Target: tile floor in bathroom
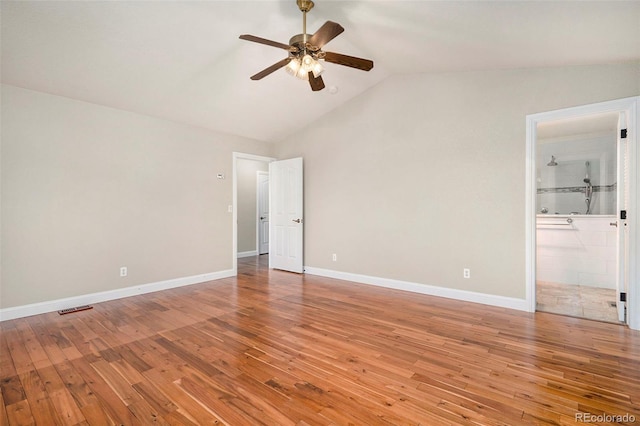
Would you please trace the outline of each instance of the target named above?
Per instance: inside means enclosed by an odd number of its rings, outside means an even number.
[[[616,295],[615,289],[611,289],[538,281],[536,284],[536,307],[538,311],[553,313],[590,319],[615,323],[619,323],[615,305]]]

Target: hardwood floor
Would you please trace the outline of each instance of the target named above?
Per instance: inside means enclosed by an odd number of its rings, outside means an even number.
[[[97,304],[92,309],[62,316],[51,313],[1,323],[0,364],[1,380],[0,425],[144,425],[149,424],[304,425],[575,424],[577,414],[633,416],[640,422],[640,334],[618,325],[544,313],[532,314],[328,279],[268,270],[262,258],[241,258],[237,277]]]

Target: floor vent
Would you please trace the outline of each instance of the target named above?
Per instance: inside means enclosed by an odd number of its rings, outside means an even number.
[[[69,314],[72,313],[86,310],[93,309],[93,307],[89,305],[83,305],[85,306],[81,306],[70,308],[60,310],[57,312],[61,315]]]

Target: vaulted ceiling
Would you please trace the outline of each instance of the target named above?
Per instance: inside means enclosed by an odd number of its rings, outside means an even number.
[[[313,34],[327,19],[340,23],[346,31],[328,44],[326,50],[372,59],[376,65],[369,73],[328,63],[323,76],[327,89],[312,93],[308,84],[280,70],[257,82],[248,77],[287,56],[283,50],[238,39],[239,34],[251,34],[287,44],[291,36],[302,32],[302,15],[294,0],[272,1],[1,1],[2,83],[144,114],[268,142],[281,140],[392,75],[532,67],[563,66],[640,60],[640,1],[489,1],[317,0],[307,19],[307,31]]]

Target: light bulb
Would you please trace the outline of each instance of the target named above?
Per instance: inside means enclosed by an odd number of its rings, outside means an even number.
[[[319,61],[315,61],[315,63],[312,69],[313,74],[315,78],[317,78],[321,75],[324,70],[324,68],[320,62]]]
[[[304,68],[306,72],[312,71],[314,66],[316,62],[310,55],[307,54],[303,56],[302,61],[302,68]]]
[[[297,74],[301,67],[301,64],[299,59],[293,58],[288,64],[286,68],[286,70],[290,75],[297,76]]]
[[[296,74],[296,77],[303,80],[308,80],[308,71],[306,71],[304,66],[301,66],[298,70]]]

